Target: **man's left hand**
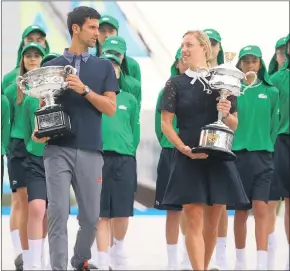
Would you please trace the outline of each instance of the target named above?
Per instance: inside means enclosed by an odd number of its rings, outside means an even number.
[[[69,74],[67,77],[66,81],[68,82],[67,88],[69,88],[73,90],[77,93],[80,94],[84,93],[85,89],[85,86],[77,75]]]

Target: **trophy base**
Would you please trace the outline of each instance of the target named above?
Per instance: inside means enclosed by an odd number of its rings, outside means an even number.
[[[37,122],[38,130],[35,134],[35,137],[39,138],[48,137],[53,138],[65,136],[70,136],[74,135],[71,129],[71,125],[69,116],[64,110],[62,105],[55,104],[49,107],[45,107],[40,109],[35,112]]]
[[[39,139],[43,138],[44,137],[50,137],[51,139],[53,138],[66,136],[70,136],[74,135],[72,131],[65,126],[61,127],[58,127],[54,129],[50,130],[41,130],[34,133],[34,136]]]
[[[192,153],[205,153],[209,155],[209,157],[214,157],[212,158],[218,159],[222,161],[236,161],[236,156],[233,152],[217,147],[212,146],[210,147],[206,147],[198,146],[200,147],[192,148]]]

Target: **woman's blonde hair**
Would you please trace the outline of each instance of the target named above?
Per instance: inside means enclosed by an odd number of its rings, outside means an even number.
[[[22,103],[24,95],[23,91],[21,90],[19,86],[17,86],[17,105],[20,105]],[[24,54],[21,58],[20,63],[20,70],[19,75],[22,76],[23,76],[27,71],[24,64]]]
[[[205,32],[198,30],[188,30],[183,36],[183,38],[188,35],[194,35],[199,42],[205,49],[206,62],[209,64],[210,64],[210,61],[212,53],[211,44],[207,34]]]

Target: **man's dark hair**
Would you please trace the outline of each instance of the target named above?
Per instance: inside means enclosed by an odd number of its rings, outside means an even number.
[[[73,11],[72,11],[68,13],[67,21],[67,25],[71,38],[73,35],[72,26],[73,24],[77,24],[78,26],[82,27],[86,20],[87,19],[98,19],[98,21],[101,17],[101,15],[94,9],[90,7],[82,6],[81,6],[74,8]]]

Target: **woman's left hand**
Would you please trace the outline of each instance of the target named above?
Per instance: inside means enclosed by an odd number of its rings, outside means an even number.
[[[231,103],[228,99],[224,99],[224,100],[219,101],[217,105],[217,110],[223,114],[223,116],[227,116],[230,112],[231,107]]]

